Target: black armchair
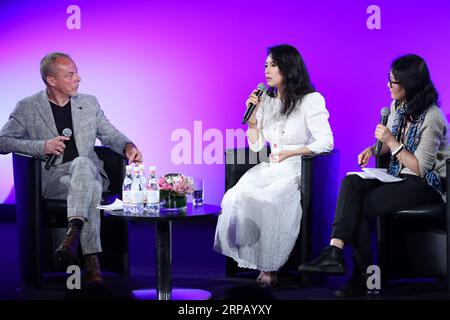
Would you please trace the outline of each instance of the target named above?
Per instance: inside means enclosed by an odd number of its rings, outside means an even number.
[[[387,216],[378,217],[377,222],[378,264],[381,270],[381,277],[384,283],[389,279],[408,278],[425,278],[429,277],[448,278],[448,289],[450,293],[450,235],[450,211],[446,203],[434,205],[405,208]],[[387,167],[389,158],[382,156],[377,159],[377,167]],[[450,159],[446,159],[446,172],[448,178],[450,174]],[[449,178],[445,183],[448,192],[449,188]],[[449,193],[447,192],[445,201],[449,202]]]
[[[288,260],[283,267],[282,271],[296,270],[301,263],[308,261],[311,257],[316,256],[320,253],[321,248],[328,244],[331,230],[332,216],[334,212],[336,203],[338,178],[339,154],[338,150],[333,150],[332,152],[323,154],[307,156],[302,157],[301,172],[301,206],[303,211],[299,236]],[[226,190],[234,186],[245,172],[255,165],[263,161],[268,161],[269,148],[265,148],[256,154],[248,148],[230,149],[225,151],[225,158],[226,162],[225,171],[225,186]],[[226,257],[226,276],[233,276],[240,272],[248,270],[238,267],[236,262],[233,259]]]
[[[67,208],[66,201],[60,200],[48,200],[42,198],[41,173],[41,162],[40,158],[19,154],[13,154],[14,181],[16,201],[16,218],[18,230],[19,254],[22,281],[29,286],[39,287],[43,284],[44,276],[48,272],[64,271],[54,256],[54,251],[63,239],[67,231]],[[102,214],[101,227],[101,232],[103,252],[100,256],[100,260],[103,270],[118,273],[123,277],[127,277],[129,273],[128,260],[128,226],[127,222],[114,219],[104,219]],[[107,147],[95,147],[95,151],[104,164],[104,168],[110,180],[109,190],[103,194],[103,203],[108,203],[112,197],[121,197],[121,187],[125,172],[125,162],[124,158]]]

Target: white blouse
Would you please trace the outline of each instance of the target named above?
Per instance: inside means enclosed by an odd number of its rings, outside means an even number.
[[[262,97],[261,104],[256,115],[258,129],[260,129],[257,142],[253,143],[248,139],[249,146],[252,151],[257,152],[262,149],[267,141],[272,145],[276,143],[282,146],[295,146],[295,148],[306,147],[315,154],[332,151],[334,145],[332,132],[328,120],[329,114],[325,106],[325,100],[321,94],[317,92],[313,92],[304,96],[288,117],[281,114],[282,106],[281,100],[277,98],[272,98],[265,94]]]

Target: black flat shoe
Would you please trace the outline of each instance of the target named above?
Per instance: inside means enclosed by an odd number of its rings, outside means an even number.
[[[343,255],[343,250],[335,246],[330,245],[330,246],[324,248],[321,253],[319,257],[309,262],[307,262],[299,266],[298,270],[301,272],[310,273],[315,273],[335,275],[341,275],[347,272]]]

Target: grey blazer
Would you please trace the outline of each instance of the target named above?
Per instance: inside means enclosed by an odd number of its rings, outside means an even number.
[[[6,154],[12,152],[17,152],[39,157],[45,159],[44,149],[46,141],[59,135],[56,126],[46,90],[43,90],[18,102],[9,119],[0,132],[0,154]],[[97,156],[94,150],[96,138],[116,152],[122,155],[126,144],[131,141],[111,124],[104,114],[96,98],[90,95],[79,94],[71,98],[71,106],[73,126],[73,134],[79,155],[88,158],[94,162],[102,175],[107,179],[102,162]],[[47,187],[48,178],[56,167],[44,170],[45,162],[42,162],[42,179],[43,191]],[[61,165],[62,157],[58,157],[55,166]]]

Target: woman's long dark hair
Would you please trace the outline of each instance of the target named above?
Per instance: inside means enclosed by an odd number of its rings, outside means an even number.
[[[301,56],[297,49],[289,45],[279,45],[268,48],[268,54],[277,65],[283,79],[283,97],[280,97],[284,106],[281,112],[289,117],[289,115],[295,107],[298,102],[307,94],[315,91],[310,79],[307,69]],[[269,93],[273,93],[274,88],[270,88]]]
[[[414,119],[420,115],[432,105],[434,104],[438,105],[438,93],[431,80],[428,68],[424,60],[416,54],[409,54],[397,58],[392,64],[391,71],[399,85],[405,90],[407,109],[406,113],[410,115]]]

